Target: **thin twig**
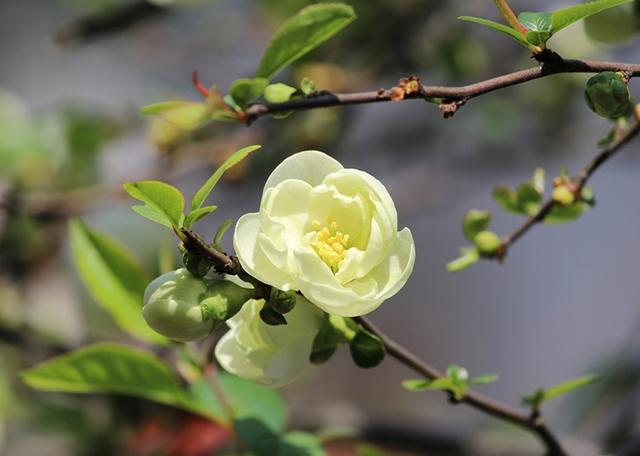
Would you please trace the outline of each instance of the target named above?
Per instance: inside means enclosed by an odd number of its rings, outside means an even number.
[[[427,100],[440,99],[445,103],[459,102],[463,103],[478,96],[498,90],[556,74],[569,73],[598,73],[604,71],[624,71],[631,77],[640,76],[640,64],[583,60],[566,60],[551,51],[537,57],[543,61],[541,65],[528,69],[518,71],[465,86],[454,87],[421,85],[419,90],[407,93],[399,99],[405,100],[416,99],[422,99]],[[349,93],[335,93],[324,91],[305,98],[292,100],[282,103],[273,104],[262,102],[251,104],[245,111],[247,122],[250,123],[261,117],[271,114],[286,111],[306,110],[318,108],[393,101],[399,101],[397,94],[398,87],[376,91]]]
[[[608,160],[613,156],[625,145],[637,136],[640,132],[640,117],[639,108],[636,108],[636,120],[634,124],[626,129],[619,137],[576,174],[571,180],[575,195],[579,197],[582,190],[592,175]],[[552,199],[548,199],[536,213],[529,218],[511,234],[503,240],[501,252],[501,256],[505,255],[511,246],[535,225],[544,221],[547,216],[558,203]]]
[[[454,403],[465,403],[483,412],[500,419],[510,422],[523,428],[534,434],[543,442],[549,456],[567,456],[558,440],[548,428],[540,416],[534,417],[513,407],[490,398],[473,391],[467,391],[462,399],[458,401],[453,400]],[[445,374],[427,363],[384,333],[365,317],[357,317],[356,320],[368,330],[380,338],[386,348],[387,353],[403,364],[415,371],[427,379],[432,380],[440,378],[445,378]]]

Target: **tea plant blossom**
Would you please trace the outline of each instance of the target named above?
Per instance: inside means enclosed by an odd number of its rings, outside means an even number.
[[[304,151],[285,159],[273,172],[265,184],[259,212],[246,214],[239,219],[234,233],[234,247],[243,268],[256,279],[282,290],[298,290],[310,301],[328,313],[346,317],[360,316],[373,311],[402,288],[411,274],[415,258],[415,247],[411,232],[407,227],[398,232],[396,208],[386,188],[376,179],[363,171],[345,168],[338,162],[320,151]]]
[[[227,321],[229,330],[216,345],[215,354],[216,358],[223,368],[229,372],[244,378],[256,381],[261,384],[272,387],[281,387],[295,380],[304,370],[310,364],[309,360],[314,340],[323,322],[323,313],[301,296],[298,296],[294,309],[287,314],[287,325],[271,326],[261,320],[259,313],[264,304],[264,300],[249,300],[235,316]]]

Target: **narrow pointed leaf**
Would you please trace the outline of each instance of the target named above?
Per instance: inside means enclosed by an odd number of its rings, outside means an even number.
[[[530,47],[528,43],[522,34],[518,31],[506,25],[499,23],[486,19],[470,16],[461,16],[457,18],[460,20],[476,23],[500,32],[510,37],[526,47]]]
[[[145,341],[158,344],[167,344],[167,340],[149,328],[142,316],[141,310],[143,301],[143,293],[150,280],[149,276],[133,258],[126,249],[105,235],[90,228],[79,220],[72,220],[69,227],[73,256],[80,277],[95,301],[112,316],[117,325],[126,332]]]
[[[255,77],[270,79],[280,71],[330,38],[357,18],[352,8],[344,3],[320,3],[304,8],[292,17],[275,33],[260,62]]]
[[[184,227],[191,228],[196,222],[200,220],[207,215],[213,212],[217,209],[217,206],[213,205],[199,208],[194,210],[187,215],[184,222]]]
[[[213,242],[213,245],[216,250],[222,251],[224,250],[221,245],[221,242],[224,235],[233,222],[233,219],[226,219],[220,226],[216,232]]]
[[[193,211],[200,208],[215,186],[226,171],[234,166],[248,156],[248,155],[261,147],[260,145],[251,145],[238,150],[231,155],[209,178],[195,194],[191,202],[191,210]]]
[[[166,121],[186,130],[194,130],[202,126],[209,121],[213,107],[207,103],[175,100],[157,103],[145,106],[140,109],[141,113],[147,115],[155,115]]]
[[[589,385],[595,382],[598,378],[598,376],[591,374],[573,379],[567,381],[549,388],[545,391],[544,398],[545,400],[549,400],[558,396],[575,390]]]

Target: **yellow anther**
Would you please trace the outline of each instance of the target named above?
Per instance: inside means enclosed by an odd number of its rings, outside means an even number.
[[[338,223],[330,218],[327,219],[328,225],[323,227],[316,219],[311,224],[316,232],[315,241],[312,242],[311,245],[321,259],[335,272],[339,269],[342,262],[345,258],[348,245],[349,236],[338,231]]]

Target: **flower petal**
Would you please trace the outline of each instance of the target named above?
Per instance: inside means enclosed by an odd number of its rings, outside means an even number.
[[[258,236],[261,230],[260,219],[259,213],[250,213],[242,216],[238,221],[235,228],[233,243],[235,251],[244,270],[249,274],[259,280],[282,290],[286,290],[290,289],[290,277],[283,271],[274,266],[257,243]]]
[[[340,163],[331,157],[319,151],[302,151],[287,158],[275,168],[265,184],[264,191],[268,189],[276,186],[281,182],[288,179],[297,179],[306,182],[313,187],[319,185],[327,175],[344,168]]]

